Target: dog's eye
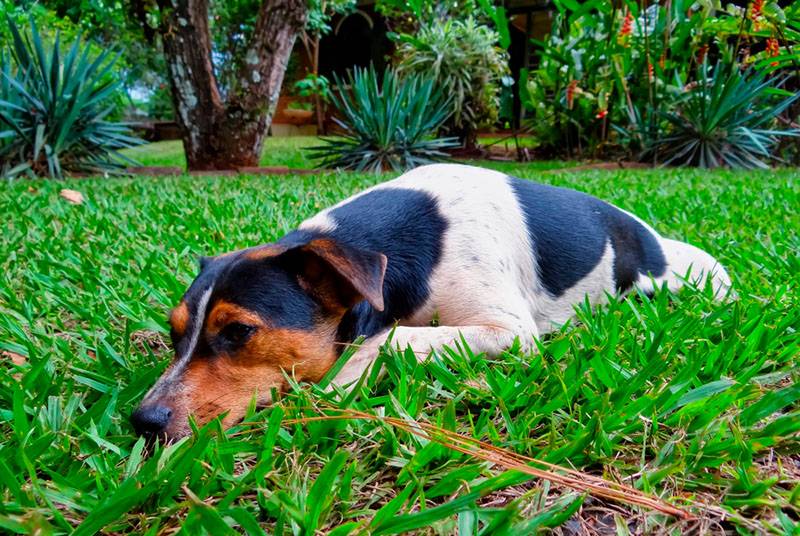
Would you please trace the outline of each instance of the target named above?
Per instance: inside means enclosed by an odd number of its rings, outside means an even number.
[[[235,344],[240,344],[246,341],[251,336],[255,329],[253,326],[237,322],[232,322],[223,328],[220,332],[221,337],[228,342]]]

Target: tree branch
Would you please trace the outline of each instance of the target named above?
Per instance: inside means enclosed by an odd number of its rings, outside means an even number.
[[[307,9],[306,0],[262,0],[254,31],[246,49],[244,61],[242,61],[237,79],[237,86],[228,107],[239,106],[250,110],[269,106],[270,114],[277,102],[287,63],[297,35],[301,32],[305,24]]]
[[[210,111],[220,112],[223,107],[211,61],[211,40],[208,22],[208,0],[158,0],[162,18],[161,32],[165,54],[168,64],[176,109],[185,125],[201,124],[214,119],[208,115]]]

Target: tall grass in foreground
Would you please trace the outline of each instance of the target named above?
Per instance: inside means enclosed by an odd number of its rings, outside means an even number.
[[[0,184],[0,212],[6,216],[0,243],[0,532],[155,533],[183,530],[188,533],[309,534],[319,533],[528,534],[540,529],[694,533],[726,531],[788,533],[797,530],[800,495],[797,461],[800,450],[800,235],[800,188],[795,170],[739,173],[683,170],[542,173],[529,167],[508,165],[504,169],[527,178],[588,191],[641,216],[667,236],[687,240],[717,255],[733,275],[738,301],[714,302],[707,288],[615,301],[595,310],[579,306],[577,320],[543,339],[538,354],[523,354],[517,348],[491,360],[461,347],[446,349],[421,366],[414,355],[389,349],[379,358],[384,375],[371,374],[351,393],[297,385],[275,407],[249,413],[246,421],[226,434],[214,422],[180,443],[148,449],[132,433],[127,417],[170,359],[165,317],[196,273],[196,255],[217,253],[276,239],[309,215],[379,180],[371,175],[331,174],[297,177],[195,177],[74,181],[69,184],[87,197],[81,206],[59,201],[62,184],[30,180]],[[690,514],[690,520],[568,488],[495,463],[500,457],[509,464],[532,458],[631,488]],[[434,436],[455,443],[454,434],[479,447],[491,461],[441,445]],[[368,414],[370,419],[318,420],[321,414]],[[430,426],[437,429],[426,436],[411,432]]]

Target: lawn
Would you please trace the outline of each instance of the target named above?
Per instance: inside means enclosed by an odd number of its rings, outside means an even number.
[[[65,182],[17,181],[0,185],[4,231],[0,237],[0,495],[0,527],[8,532],[170,533],[183,527],[187,533],[385,534],[414,531],[425,534],[525,534],[556,525],[565,533],[606,530],[622,534],[666,530],[792,533],[800,527],[800,213],[800,184],[796,170],[739,173],[686,170],[557,170],[559,163],[494,165],[522,177],[587,191],[642,216],[668,237],[688,240],[717,256],[731,272],[740,299],[715,303],[702,288],[616,301],[593,312],[580,307],[577,321],[541,341],[541,352],[527,356],[513,350],[494,360],[460,349],[444,351],[421,366],[405,353],[384,353],[385,377],[371,379],[351,396],[299,385],[274,407],[255,414],[225,435],[212,423],[187,440],[148,451],[134,435],[126,418],[169,361],[166,315],[197,271],[197,257],[274,240],[318,210],[388,176],[324,173],[318,175],[83,179]],[[636,487],[693,515],[686,520],[599,497],[496,466],[379,420],[301,421],[339,407],[438,426],[514,452]],[[292,140],[288,147],[272,140],[264,163],[306,167],[299,146],[309,140]],[[176,165],[175,147],[164,144],[136,149],[152,165]],[[57,195],[66,186],[87,196],[82,205],[71,205]]]
[[[260,164],[262,166],[285,166],[293,168],[311,167],[304,154],[303,148],[320,144],[317,138],[308,136],[297,136],[280,138],[270,137],[266,138]],[[185,168],[186,162],[180,139],[147,144],[125,151],[128,156],[144,166],[172,166]]]
[[[260,165],[265,167],[272,166],[283,166],[295,169],[310,169],[316,167],[315,163],[309,160],[304,149],[321,144],[319,138],[308,136],[297,136],[280,138],[270,137],[265,139]],[[123,152],[142,166],[162,166],[177,167],[185,169],[186,163],[181,141],[176,140],[151,143],[130,149]],[[542,161],[527,163],[527,168],[542,169],[560,168],[577,165],[575,162]],[[514,150],[513,140],[497,137],[487,137],[480,140],[484,144],[496,144],[503,147],[507,150]],[[501,168],[514,164],[498,161],[491,161],[478,164],[490,167]],[[522,147],[530,144],[530,138],[521,138]]]

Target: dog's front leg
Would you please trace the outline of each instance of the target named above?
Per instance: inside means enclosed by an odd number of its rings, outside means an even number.
[[[434,349],[460,342],[462,337],[473,352],[496,355],[513,345],[515,338],[519,336],[523,349],[535,348],[533,341],[537,334],[533,327],[527,332],[521,332],[497,326],[417,327],[400,326],[395,329],[391,342],[391,346],[404,350],[410,346],[420,361],[426,359]],[[335,384],[346,386],[358,380],[366,369],[370,367],[378,356],[380,348],[386,343],[392,330],[387,330],[364,341],[359,348],[334,379]]]

